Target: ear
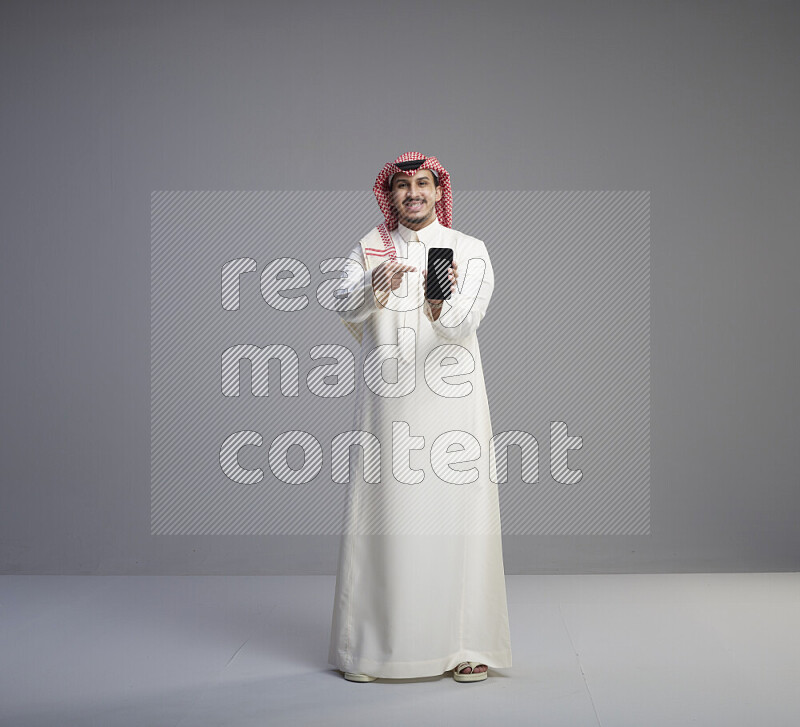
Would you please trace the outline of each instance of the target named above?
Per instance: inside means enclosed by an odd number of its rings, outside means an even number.
[[[436,186],[435,202],[436,200],[437,202],[441,199],[442,195],[442,188],[441,184],[440,184]]]

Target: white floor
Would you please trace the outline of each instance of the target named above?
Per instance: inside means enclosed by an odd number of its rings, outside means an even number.
[[[334,577],[146,577],[0,576],[0,725],[102,727],[285,725],[315,726],[508,725],[647,727],[686,725],[769,727],[800,725],[800,573],[542,576],[507,576],[514,667],[491,671],[488,681],[458,684],[449,676],[352,684],[326,664]]]

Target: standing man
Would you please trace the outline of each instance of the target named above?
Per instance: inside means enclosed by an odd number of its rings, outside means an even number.
[[[449,174],[435,158],[411,152],[383,166],[373,188],[385,222],[372,229],[350,252],[344,292],[356,304],[338,313],[360,346],[353,431],[362,433],[349,487],[338,565],[328,661],[352,681],[433,676],[452,670],[456,681],[480,681],[488,677],[488,667],[512,666],[492,431],[477,334],[495,285],[493,271],[484,242],[452,229],[452,197]],[[453,249],[453,263],[446,274],[452,285],[449,299],[425,299],[427,250],[434,247]]]

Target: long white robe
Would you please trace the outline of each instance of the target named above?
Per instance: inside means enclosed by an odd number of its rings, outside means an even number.
[[[338,563],[328,662],[341,670],[389,678],[437,676],[469,659],[502,669],[512,666],[497,486],[491,440],[492,430],[476,332],[485,313],[494,287],[494,275],[484,242],[434,222],[417,232],[420,241],[413,241],[413,231],[401,225],[392,234],[398,259],[416,267],[398,291],[378,302],[372,292],[372,271],[381,259],[368,261],[364,251],[384,247],[376,227],[349,253],[352,266],[343,285],[351,296],[363,295],[363,305],[338,314],[361,340],[357,356],[354,431],[370,432],[380,441],[380,459],[356,457],[348,492]],[[458,283],[436,322],[424,297],[422,274],[430,247],[452,247],[458,267]],[[372,363],[365,374],[364,361]]]

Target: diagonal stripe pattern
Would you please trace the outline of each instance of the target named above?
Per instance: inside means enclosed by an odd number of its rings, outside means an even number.
[[[163,192],[151,194],[151,527],[153,534],[334,534],[348,527],[347,478],[357,473],[380,489],[381,473],[392,473],[391,440],[354,430],[360,355],[344,327],[336,324],[336,273],[321,261],[342,256],[377,222],[374,198],[370,192]],[[642,191],[479,192],[456,193],[454,228],[486,241],[498,285],[478,334],[497,448],[491,447],[491,466],[477,473],[484,483],[492,475],[497,481],[504,534],[646,534],[650,532],[650,193]],[[392,522],[376,497],[376,508],[358,526],[373,532],[458,532],[460,512],[412,514],[413,522]],[[445,465],[447,449],[469,442],[458,432],[424,444],[436,472]],[[498,530],[499,521],[470,524],[470,529]],[[408,496],[408,483],[391,496]]]

